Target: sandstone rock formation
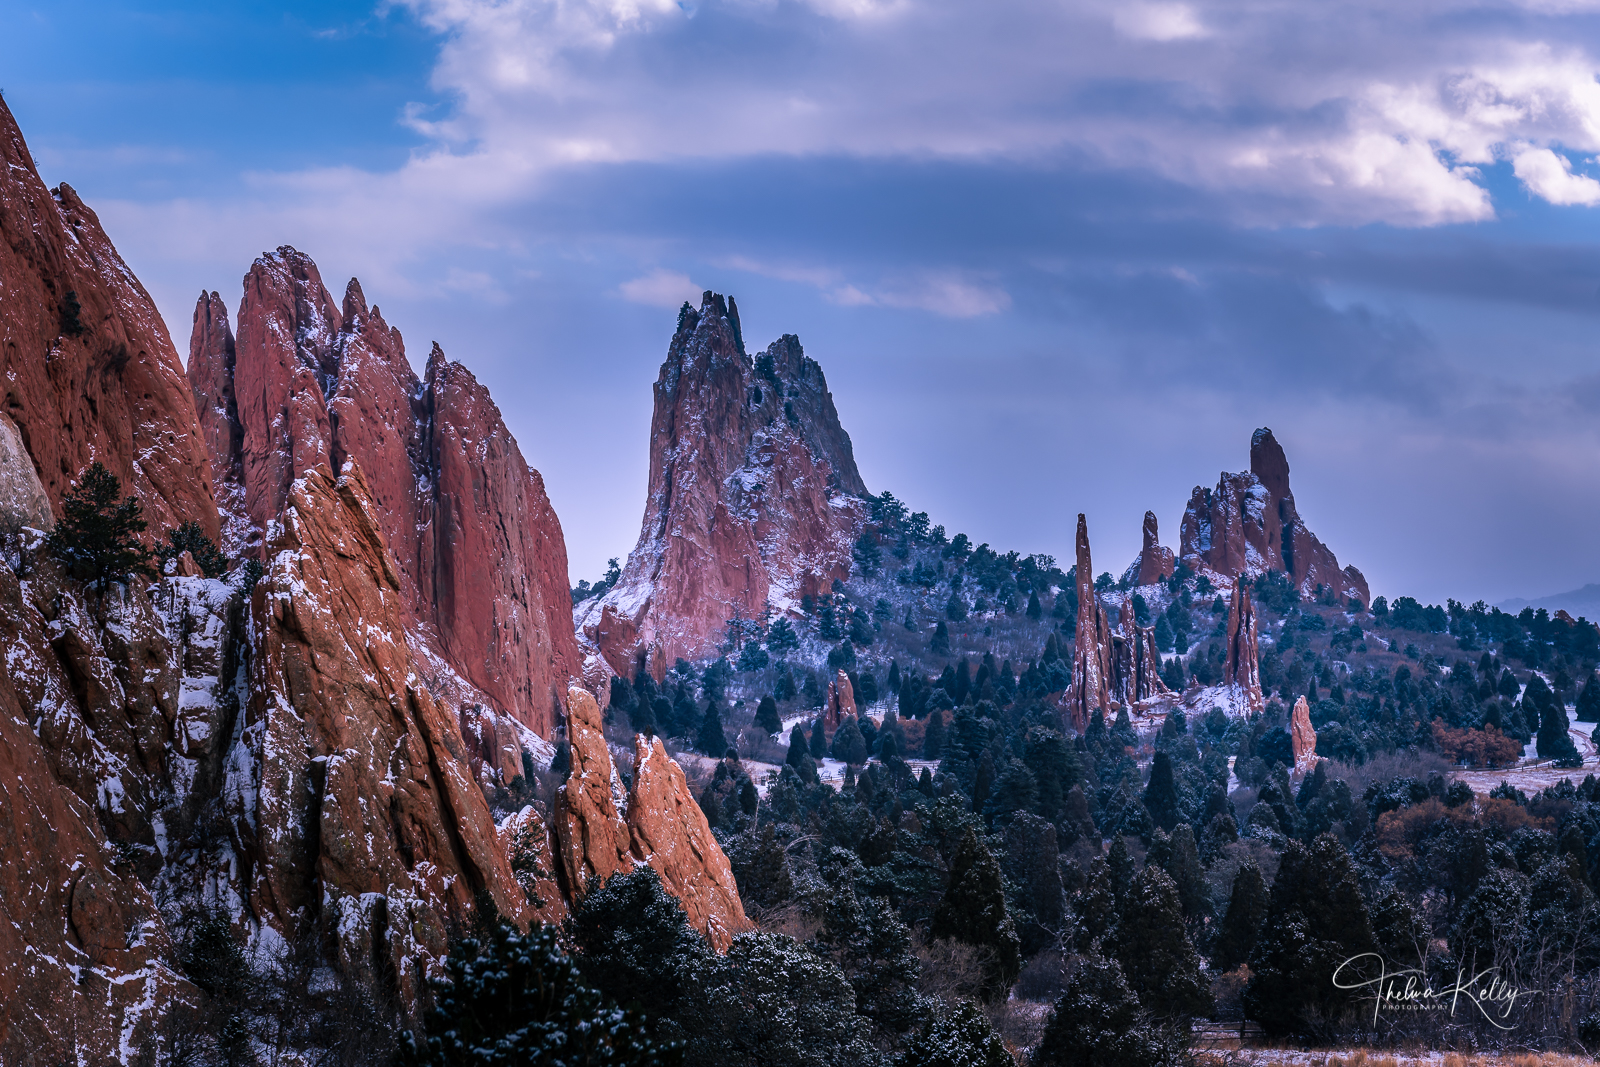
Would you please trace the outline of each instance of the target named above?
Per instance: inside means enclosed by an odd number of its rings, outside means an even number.
[[[614,874],[626,873],[642,862],[656,870],[666,888],[681,900],[690,921],[720,951],[749,926],[728,861],[712,833],[680,767],[667,755],[660,740],[637,736],[633,786],[627,798],[625,821],[614,798],[614,769],[601,728],[600,708],[588,691],[574,687],[569,696],[569,737],[573,767],[559,795],[556,822],[559,859],[568,894],[575,899]]]
[[[644,650],[658,679],[677,657],[695,659],[710,653],[720,642],[730,617],[759,618],[769,604],[778,611],[797,609],[801,596],[821,592],[850,574],[852,545],[866,514],[858,498],[866,492],[819,365],[804,355],[797,337],[786,335],[752,360],[744,350],[736,304],[708,291],[698,312],[686,304],[657,383],[651,431],[649,488],[640,537],[616,586],[601,597],[580,604],[574,614],[587,643],[618,673]]]
[[[1083,733],[1096,710],[1109,710],[1112,671],[1110,626],[1094,589],[1093,570],[1085,514],[1079,513],[1076,535],[1076,578],[1078,606],[1072,679],[1067,695],[1067,709],[1073,728]]]
[[[1120,606],[1122,634],[1113,634],[1111,660],[1113,664],[1111,691],[1114,700],[1131,706],[1171,692],[1160,677],[1161,659],[1155,640],[1153,627],[1138,627],[1131,593]]]
[[[1295,772],[1301,775],[1313,769],[1318,758],[1315,754],[1317,736],[1310,720],[1307,698],[1303,695],[1297,699],[1292,712],[1290,730],[1295,762]]]
[[[834,679],[829,682],[823,714],[823,721],[826,733],[831,736],[846,718],[855,718],[858,713],[852,684],[846,671],[838,670]]]
[[[1367,582],[1352,565],[1341,570],[1334,555],[1305,526],[1299,516],[1289,486],[1289,465],[1270,429],[1261,428],[1252,437],[1250,472],[1222,473],[1215,489],[1195,487],[1183,519],[1179,557],[1196,569],[1204,568],[1225,577],[1254,576],[1267,571],[1286,572],[1303,596],[1313,595],[1319,586],[1327,586],[1342,600],[1355,598],[1364,605],[1370,603]]]
[[[1264,706],[1264,696],[1260,685],[1258,631],[1255,613],[1249,591],[1249,580],[1241,576],[1235,580],[1230,602],[1227,630],[1224,684],[1239,687],[1245,706],[1252,712],[1261,710]]]
[[[54,528],[55,521],[50,499],[44,490],[18,428],[11,418],[0,411],[0,533],[16,533],[27,527],[47,531]]]
[[[566,685],[582,668],[570,622],[565,545],[538,472],[529,468],[487,392],[461,364],[448,362],[436,344],[420,381],[406,362],[403,341],[351,279],[341,304],[334,302],[312,260],[287,246],[257,260],[246,277],[237,338],[229,332],[226,310],[215,293],[202,293],[196,309],[189,370],[201,423],[221,484],[231,542],[248,547],[287,507],[292,481],[313,469],[336,475],[353,462],[371,490],[374,515],[411,619],[425,631],[425,643],[455,672],[542,736],[550,735]]]
[[[1175,568],[1175,558],[1172,550],[1161,545],[1159,541],[1157,517],[1153,511],[1147,511],[1144,516],[1142,532],[1143,542],[1140,554],[1126,570],[1123,575],[1123,585],[1144,586],[1164,581],[1173,575]]]
[[[99,459],[139,497],[154,532],[195,520],[214,538],[218,528],[209,464],[176,351],[154,303],[115,250],[95,215],[67,184],[48,192],[33,166],[33,158],[8,108],[0,101],[0,378],[4,381],[2,409],[15,424],[45,492],[54,506],[89,464]]]
[[[635,855],[658,872],[666,889],[680,899],[692,926],[701,931],[718,951],[726,951],[734,936],[750,927],[728,859],[718,843],[679,766],[666,754],[661,740],[636,736],[635,782],[629,797],[627,820]]]

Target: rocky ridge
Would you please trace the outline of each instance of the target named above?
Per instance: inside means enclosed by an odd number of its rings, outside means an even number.
[[[654,391],[648,494],[640,536],[615,587],[575,608],[575,618],[592,659],[589,674],[633,674],[642,653],[658,679],[677,657],[693,660],[710,655],[722,642],[728,620],[796,609],[802,596],[822,592],[850,575],[852,543],[863,525],[865,489],[820,366],[805,355],[797,337],[785,335],[753,359],[745,352],[736,303],[707,291],[698,310],[685,305]]]

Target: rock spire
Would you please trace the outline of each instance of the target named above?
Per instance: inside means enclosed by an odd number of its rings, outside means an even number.
[[[1297,512],[1289,483],[1289,467],[1285,454],[1269,428],[1259,429],[1253,434],[1249,472],[1222,473],[1215,488],[1194,487],[1182,524],[1179,557],[1195,569],[1205,568],[1226,577],[1254,576],[1268,570],[1287,573],[1302,595],[1313,595],[1319,586],[1329,587],[1338,597],[1369,604],[1369,590],[1363,575],[1351,565],[1341,569],[1333,553],[1307,528]]]
[[[820,366],[804,354],[798,338],[787,334],[753,359],[745,352],[736,303],[708,290],[698,310],[685,304],[654,390],[648,491],[640,536],[616,586],[601,597],[580,603],[574,614],[588,647],[612,673],[632,674],[641,651],[658,678],[677,657],[693,659],[713,652],[732,617],[757,618],[767,609],[796,610],[803,595],[824,592],[850,572],[852,544],[865,519],[865,489]]]
[[[1260,684],[1257,622],[1249,590],[1248,579],[1241,576],[1235,580],[1231,596],[1228,617],[1224,684],[1237,686],[1243,695],[1245,705],[1252,713],[1264,708],[1264,698]]]
[[[1078,606],[1072,679],[1067,695],[1068,711],[1073,727],[1081,733],[1085,731],[1095,711],[1109,709],[1112,669],[1110,628],[1104,611],[1099,603],[1094,584],[1093,568],[1085,514],[1079,513],[1076,536],[1076,581]]]
[[[1164,581],[1173,575],[1175,568],[1175,558],[1172,550],[1161,545],[1159,541],[1157,517],[1153,511],[1147,511],[1144,517],[1142,531],[1142,547],[1139,555],[1123,574],[1123,584],[1135,586],[1145,586]]]

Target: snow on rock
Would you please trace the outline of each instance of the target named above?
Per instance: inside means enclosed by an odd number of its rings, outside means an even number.
[[[676,658],[700,659],[720,645],[729,618],[760,618],[770,603],[777,610],[791,610],[804,595],[822,592],[849,575],[852,545],[863,524],[865,489],[820,367],[804,354],[797,337],[786,335],[753,360],[744,350],[736,304],[708,291],[698,311],[685,307],[654,390],[649,486],[641,534],[617,585],[602,596],[579,604],[574,614],[585,642],[615,674],[633,674],[641,650],[658,679]]]

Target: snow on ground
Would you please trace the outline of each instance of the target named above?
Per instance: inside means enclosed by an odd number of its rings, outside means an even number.
[[[1530,794],[1569,779],[1579,783],[1586,774],[1600,773],[1600,751],[1593,736],[1597,724],[1579,722],[1574,719],[1574,711],[1570,706],[1567,710],[1570,735],[1583,761],[1582,768],[1557,768],[1552,761],[1538,759],[1535,744],[1526,745],[1523,761],[1514,767],[1491,770],[1456,770],[1453,777],[1466,783],[1477,792],[1486,793],[1505,782]]]

